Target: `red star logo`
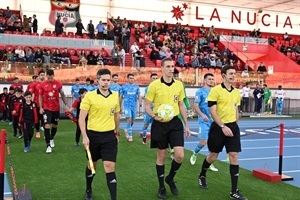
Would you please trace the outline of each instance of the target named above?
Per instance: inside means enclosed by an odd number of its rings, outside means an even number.
[[[184,9],[186,10],[188,7],[189,6],[185,3],[182,4]]]
[[[180,9],[182,8],[178,6],[176,7],[172,6],[173,8],[174,9],[170,12],[174,12],[173,13],[172,19],[173,18],[175,17],[178,22],[178,19],[183,20],[181,17],[184,16],[183,10]]]

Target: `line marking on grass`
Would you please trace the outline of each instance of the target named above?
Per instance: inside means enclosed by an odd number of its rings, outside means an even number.
[[[279,140],[279,138],[278,138],[272,138],[268,139],[243,139],[240,141],[251,142],[266,141]],[[284,140],[300,140],[300,138],[284,138]]]

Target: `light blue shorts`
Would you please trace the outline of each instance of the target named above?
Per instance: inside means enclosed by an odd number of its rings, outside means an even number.
[[[131,118],[133,120],[135,120],[136,116],[136,109],[128,108],[124,107],[124,111],[125,117],[126,119]]]
[[[199,122],[198,138],[201,140],[208,140],[208,136],[210,127],[211,126],[211,122],[204,122],[203,121]]]
[[[144,115],[144,124],[148,124],[148,125],[152,123],[153,119],[152,117],[145,112]]]

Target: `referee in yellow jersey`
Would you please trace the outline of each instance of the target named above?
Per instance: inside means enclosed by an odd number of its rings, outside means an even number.
[[[149,85],[147,93],[145,97],[146,101],[146,111],[153,119],[151,130],[151,148],[157,148],[156,170],[159,183],[158,198],[162,199],[166,199],[166,190],[164,184],[165,181],[169,186],[174,196],[179,194],[178,190],[174,182],[174,177],[183,162],[184,156],[184,128],[182,123],[178,116],[181,113],[185,127],[185,133],[188,138],[190,136],[190,132],[187,121],[186,110],[183,101],[185,96],[182,82],[173,79],[174,61],[170,58],[166,58],[162,60],[161,64],[163,76],[161,78],[154,81]],[[175,111],[175,116],[172,120],[165,122],[157,116],[157,110],[161,104],[168,104],[173,106]],[[174,156],[169,173],[165,178],[164,171],[165,171],[164,163],[167,151],[169,145],[174,147]],[[153,103],[153,110],[150,108]]]
[[[237,187],[239,174],[238,152],[241,152],[240,132],[239,127],[237,123],[239,118],[239,113],[238,106],[240,106],[240,91],[232,86],[234,80],[236,71],[234,67],[229,65],[225,65],[221,71],[221,75],[223,79],[222,83],[212,88],[207,98],[211,116],[214,121],[210,128],[208,142],[208,148],[210,152],[209,154],[203,162],[201,171],[199,175],[199,184],[201,188],[207,189],[208,187],[206,181],[206,173],[212,163],[218,158],[218,154],[222,151],[223,147],[225,146],[228,156],[229,154],[230,164],[231,188],[230,199],[247,200],[239,191]]]
[[[118,138],[120,118],[119,112],[120,112],[119,96],[117,92],[109,90],[111,78],[111,72],[107,69],[100,69],[97,73],[98,89],[87,93],[82,100],[80,107],[79,125],[82,133],[82,142],[85,147],[89,147],[94,165],[96,169],[98,159],[102,159],[104,167],[104,171],[106,172],[107,185],[110,192],[111,200],[117,200],[117,181],[115,172],[115,168],[118,146]],[[92,200],[92,186],[93,176],[89,165],[86,166],[86,187],[85,200]],[[87,124],[85,120],[86,116],[88,116]],[[88,130],[86,132],[86,125]]]

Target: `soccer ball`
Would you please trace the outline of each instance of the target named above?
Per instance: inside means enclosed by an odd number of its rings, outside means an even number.
[[[175,113],[174,112],[174,107],[171,105],[167,104],[164,104],[160,105],[157,111],[157,113],[158,117],[163,119],[164,122],[167,122],[173,119]]]

